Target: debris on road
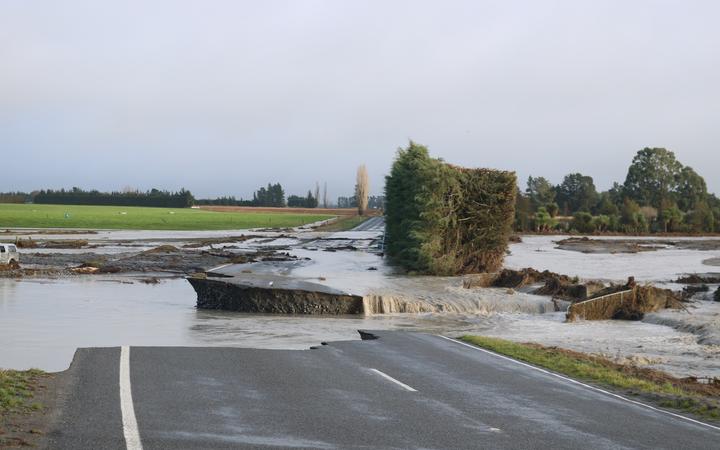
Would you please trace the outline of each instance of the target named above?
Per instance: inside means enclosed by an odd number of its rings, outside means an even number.
[[[32,239],[32,237],[28,237],[27,239],[17,238],[16,237],[15,244],[18,248],[25,249],[35,248],[48,249],[80,249],[88,246],[89,242],[86,240],[72,240],[68,239],[40,241]]]

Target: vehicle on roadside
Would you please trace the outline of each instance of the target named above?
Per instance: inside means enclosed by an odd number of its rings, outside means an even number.
[[[0,244],[0,264],[11,265],[19,263],[19,254],[16,245],[12,244]]]

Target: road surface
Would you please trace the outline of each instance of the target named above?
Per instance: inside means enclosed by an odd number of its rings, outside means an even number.
[[[379,339],[332,343],[303,351],[226,348],[134,347],[130,348],[79,349],[68,373],[66,394],[57,429],[49,434],[50,448],[73,449],[284,448],[438,448],[557,449],[584,448],[708,449],[720,443],[720,430],[654,410],[563,379],[523,364],[437,336],[405,332],[373,332]]]
[[[381,216],[377,217],[373,217],[363,222],[351,230],[349,231],[384,231],[385,224],[384,217]]]

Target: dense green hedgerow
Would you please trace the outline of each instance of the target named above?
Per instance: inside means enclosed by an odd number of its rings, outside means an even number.
[[[514,173],[487,169],[471,169],[456,167],[430,157],[427,148],[411,142],[406,149],[400,149],[386,182],[386,252],[393,262],[413,272],[443,275],[449,275],[497,270],[501,265],[506,249],[513,221],[516,190],[516,178]]]

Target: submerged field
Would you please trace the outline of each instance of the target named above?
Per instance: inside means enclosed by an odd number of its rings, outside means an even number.
[[[278,228],[299,226],[331,218],[331,215],[264,212],[218,212],[184,208],[155,208],[110,206],[58,205],[14,204],[0,204],[0,228],[22,227],[27,228],[71,228],[104,229],[167,230],[220,230],[243,229],[267,227]]]

